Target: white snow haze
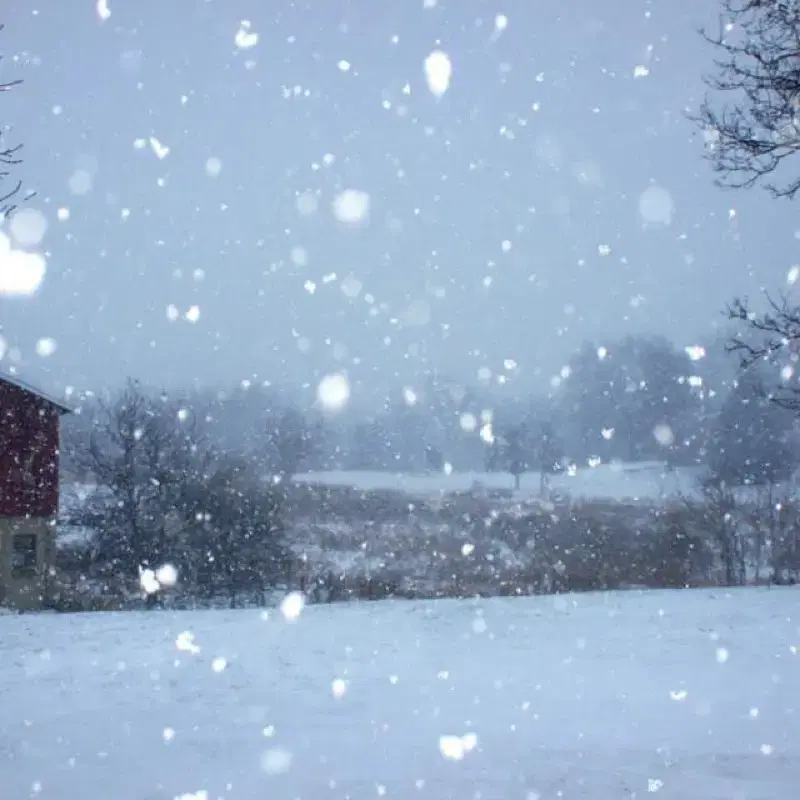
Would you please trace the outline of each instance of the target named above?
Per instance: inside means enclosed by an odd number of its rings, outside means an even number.
[[[800,231],[796,197],[776,197],[761,177],[725,192],[724,156],[742,158],[706,105],[753,101],[746,92],[713,89],[721,51],[753,38],[730,9],[747,0],[315,0],[8,0],[0,5],[0,800],[786,800],[800,796]],[[796,84],[768,88],[784,117],[745,126],[769,179],[800,164],[800,0],[760,0],[749,13],[794,16],[794,37],[769,32],[771,46],[794,49],[764,72],[795,71]]]
[[[646,330],[692,342],[719,323],[718,311],[732,294],[754,293],[777,278],[795,256],[793,208],[745,193],[733,197],[715,190],[685,110],[701,100],[711,55],[695,31],[717,17],[717,0],[625,6],[580,0],[565,14],[558,5],[404,2],[390,14],[366,0],[284,9],[276,16],[247,1],[241,8],[179,0],[152,9],[110,0],[74,13],[70,3],[45,0],[34,7],[12,4],[5,18],[6,71],[26,82],[2,96],[4,120],[13,121],[25,146],[24,183],[37,194],[21,206],[15,227],[0,240],[0,283],[3,328],[13,334],[28,373],[57,385],[115,385],[130,374],[160,385],[261,380],[316,383],[321,372],[347,368],[352,386],[408,380],[433,367],[463,382],[511,357],[519,363],[513,386],[542,386],[582,339]],[[366,289],[352,304],[323,278],[352,274]],[[162,312],[166,304],[201,310],[195,325],[172,325]],[[60,349],[44,363],[35,355],[44,321]],[[765,234],[764,221],[787,229],[785,237]],[[300,267],[290,255],[299,245],[308,254]],[[81,43],[79,50],[60,47],[65,35]],[[635,65],[647,65],[647,77],[633,78]],[[310,344],[298,351],[292,329]]]

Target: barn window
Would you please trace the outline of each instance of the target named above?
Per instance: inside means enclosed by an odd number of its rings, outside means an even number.
[[[34,534],[18,534],[13,536],[12,543],[12,554],[11,563],[12,577],[17,578],[21,578],[34,576],[36,572],[37,562],[37,536]]]

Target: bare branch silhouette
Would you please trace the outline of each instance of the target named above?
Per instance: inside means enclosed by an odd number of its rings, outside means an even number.
[[[23,162],[19,155],[22,148],[21,144],[9,146],[5,144],[3,126],[0,124],[0,221],[10,216],[16,208],[16,200],[22,187],[22,180],[14,180],[11,168]],[[0,92],[6,92],[10,91],[22,83],[21,79],[0,83]],[[0,32],[4,31],[6,25],[0,24]],[[0,61],[4,57],[0,55]],[[7,187],[10,181],[11,187]]]
[[[712,34],[704,28],[700,33],[716,51],[715,73],[703,79],[710,90],[698,112],[688,116],[702,129],[706,144],[706,155],[717,177],[716,184],[724,188],[749,188],[760,183],[775,197],[793,198],[800,189],[800,174],[789,172],[788,162],[800,151],[800,4],[795,0],[722,0],[723,10],[717,32]]]

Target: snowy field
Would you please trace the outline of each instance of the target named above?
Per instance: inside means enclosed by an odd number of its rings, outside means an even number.
[[[279,612],[170,612],[0,617],[0,662],[4,670],[0,700],[0,795],[3,799],[106,800],[211,800],[417,798],[473,800],[618,800],[653,796],[667,800],[774,800],[796,796],[800,780],[800,619],[796,589],[744,590],[726,593],[700,590],[478,601],[398,602],[307,607],[291,622]]]
[[[548,480],[551,490],[574,497],[616,500],[654,500],[679,494],[690,495],[696,492],[699,473],[697,468],[681,468],[669,472],[661,461],[636,463],[603,464],[595,467],[585,467],[553,476]],[[366,491],[396,490],[419,496],[425,496],[441,493],[465,492],[477,489],[514,491],[514,478],[510,474],[477,472],[412,474],[372,471],[330,471],[305,473],[294,477],[296,482],[336,486],[348,486]],[[540,473],[530,472],[521,475],[519,497],[525,498],[540,494]]]

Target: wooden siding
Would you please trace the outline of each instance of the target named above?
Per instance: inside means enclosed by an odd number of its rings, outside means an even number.
[[[58,504],[59,409],[44,399],[0,379],[0,518],[53,517],[57,514]]]

